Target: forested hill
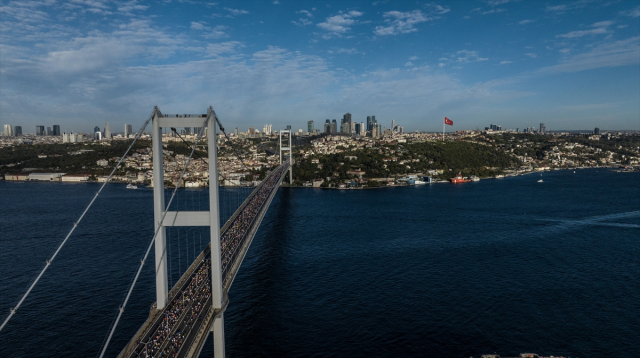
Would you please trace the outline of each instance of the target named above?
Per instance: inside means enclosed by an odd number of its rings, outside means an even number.
[[[424,142],[404,145],[408,152],[419,157],[424,157],[428,159],[427,163],[421,162],[423,164],[419,169],[453,169],[453,171],[460,171],[464,173],[481,175],[486,171],[485,167],[491,167],[503,169],[519,166],[520,162],[512,156],[507,154],[502,150],[496,147],[461,141],[454,142]],[[434,164],[428,164],[431,160]]]

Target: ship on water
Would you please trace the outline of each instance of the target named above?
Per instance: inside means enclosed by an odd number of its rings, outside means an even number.
[[[469,182],[472,180],[466,177],[463,177],[461,173],[458,173],[456,177],[452,178],[450,178],[451,183],[456,184],[460,183]]]

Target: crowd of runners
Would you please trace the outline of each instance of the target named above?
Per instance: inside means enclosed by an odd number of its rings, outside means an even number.
[[[211,294],[211,278],[210,280],[211,267],[210,258],[206,258],[201,263],[196,273],[192,276],[188,286],[176,294],[168,307],[163,314],[164,316],[162,320],[152,333],[146,336],[146,341],[141,341],[137,346],[134,357],[176,357],[184,341],[185,336],[194,325],[199,318],[203,306],[209,298]]]
[[[271,193],[273,188],[279,181],[284,172],[285,166],[281,166],[265,181],[257,191],[251,200],[237,217],[233,221],[222,235],[220,240],[221,244],[221,268],[223,279],[226,277],[227,269],[229,265],[233,260],[239,245],[244,242],[245,235],[250,228],[256,216]]]

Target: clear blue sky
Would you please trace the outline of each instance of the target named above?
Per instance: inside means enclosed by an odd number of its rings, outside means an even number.
[[[251,124],[259,128],[270,122],[276,130],[290,123],[294,129],[306,128],[306,120],[315,120],[317,129],[327,119],[338,119],[348,111],[356,121],[363,121],[372,114],[387,128],[393,119],[408,130],[441,131],[443,115],[455,121],[452,129],[476,129],[495,123],[507,128],[537,126],[543,121],[549,129],[640,129],[640,3],[636,1],[528,1],[490,0],[441,2],[395,1],[149,1],[50,0],[44,1],[2,1],[0,11],[0,124],[23,125],[23,132],[35,132],[35,125],[61,124],[63,131],[88,131],[109,121],[113,132],[121,132],[125,122],[138,128],[157,104],[164,113],[204,113],[211,104],[226,127],[246,130]]]

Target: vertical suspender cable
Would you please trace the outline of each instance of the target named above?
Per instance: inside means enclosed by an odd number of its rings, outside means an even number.
[[[141,128],[137,133],[134,139],[116,165],[109,176],[92,199],[79,218],[73,225],[70,231],[49,260],[46,260],[46,264],[34,281],[15,307],[11,309],[9,314],[0,326],[0,332],[3,329],[19,308],[43,275],[67,241],[83,218],[112,177],[123,161],[133,146],[139,138],[148,124],[153,118],[156,113],[162,115],[156,106],[149,117]]]

